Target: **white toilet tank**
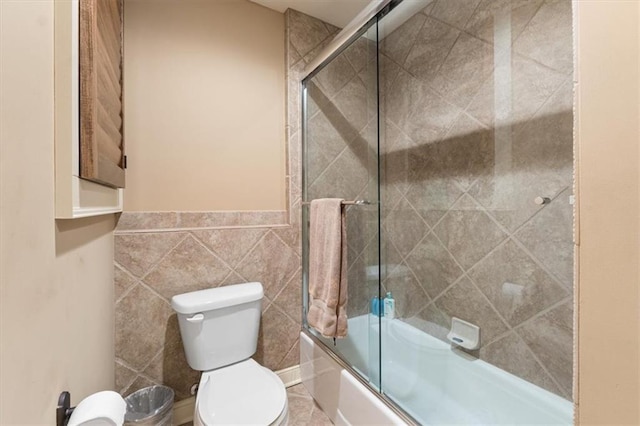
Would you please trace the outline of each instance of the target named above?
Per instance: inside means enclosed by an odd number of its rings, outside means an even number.
[[[188,364],[195,370],[206,371],[226,366],[249,358],[255,353],[257,346],[263,289],[261,282],[249,283],[225,286],[177,295],[172,298],[171,305],[178,315],[180,331]]]

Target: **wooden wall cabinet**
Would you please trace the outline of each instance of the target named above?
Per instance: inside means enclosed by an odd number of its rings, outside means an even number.
[[[121,212],[123,205],[123,189],[125,181],[125,163],[123,138],[122,75],[122,4],[120,0],[56,0],[55,4],[55,126],[56,218],[66,219]]]

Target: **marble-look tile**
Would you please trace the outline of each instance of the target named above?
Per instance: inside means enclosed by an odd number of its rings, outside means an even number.
[[[266,234],[267,229],[253,228],[247,228],[245,229],[229,229],[193,231],[192,234],[200,241],[231,267],[234,268],[257,242]]]
[[[369,312],[369,302],[374,295],[377,295],[377,280],[369,280],[367,267],[374,265],[373,259],[369,259],[368,253],[364,253],[354,259],[349,258],[348,262],[349,266],[347,280],[347,313],[348,317],[358,316]]]
[[[517,334],[512,332],[484,347],[480,351],[480,358],[485,361],[493,365],[558,395],[563,396],[558,387],[535,359],[527,346]]]
[[[313,399],[302,383],[294,386],[287,388],[287,394],[289,405],[289,424],[294,425],[308,425],[315,403]]]
[[[289,25],[290,41],[293,46],[300,55],[304,56],[308,53],[331,34],[322,21],[289,8],[287,17]]]
[[[572,302],[569,301],[528,322],[516,330],[559,384],[566,395],[570,397],[572,393],[573,375],[573,313]]]
[[[341,117],[356,134],[360,132],[368,123],[369,111],[370,106],[368,92],[369,88],[364,83],[360,76],[356,76],[348,82],[334,98],[334,102],[341,114]]]
[[[395,189],[400,193],[404,194],[409,188],[411,184],[409,172],[410,164],[409,158],[415,146],[412,140],[407,136],[395,125],[389,121],[385,121],[384,127],[380,143],[381,147],[380,165],[381,173],[380,179],[384,188],[390,190]],[[387,198],[387,202],[391,201]]]
[[[177,315],[173,313],[167,322],[165,333],[165,345],[163,349],[153,360],[143,372],[144,375],[173,389],[175,393],[175,399],[178,401],[191,397],[190,390],[192,385],[199,383],[201,372],[190,368],[187,362],[179,330]]]
[[[230,268],[211,253],[190,235],[173,250],[149,273],[144,278],[144,282],[168,300],[175,295],[219,286],[226,276],[231,272]]]
[[[157,385],[159,383],[156,383],[143,376],[139,375],[128,388],[124,389],[120,393],[123,397],[127,396],[138,390],[142,389],[149,386]]]
[[[362,36],[354,41],[344,52],[344,54],[354,68],[356,72],[360,72],[370,62],[376,57],[376,43],[365,36]]]
[[[470,276],[495,307],[511,326],[516,326],[567,296],[567,291],[561,287],[543,270],[512,240],[508,240],[479,263],[469,272]]]
[[[405,62],[404,67],[409,73],[425,82],[431,81],[442,65],[461,32],[451,26],[430,17],[427,17],[424,24],[416,37],[416,41],[411,49]]]
[[[463,320],[467,321],[480,327],[481,331],[481,344],[490,342],[498,336],[506,332],[508,328],[489,304],[468,278],[464,277],[441,296],[435,300],[436,307],[449,318],[448,322],[450,325],[450,318],[454,316]]]
[[[302,313],[302,308],[301,304],[302,296],[302,271],[300,268],[292,278],[274,299],[273,302],[285,313],[292,319],[298,323],[301,323]]]
[[[470,196],[464,195],[455,204],[434,229],[434,231],[438,237],[460,264],[464,268],[469,268],[475,264],[508,236],[499,228]]]
[[[165,344],[165,328],[172,311],[168,303],[143,286],[138,284],[116,304],[115,315],[115,352],[116,356],[138,371],[146,366]]]
[[[480,0],[438,0],[428,14],[446,23],[459,29],[464,29],[467,22],[480,2]]]
[[[514,50],[520,54],[528,57],[561,72],[568,74],[573,70],[573,49],[572,32],[573,28],[572,5],[571,0],[546,1],[540,8],[519,36],[514,44]]]
[[[406,263],[411,269],[421,284],[427,294],[432,298],[436,297],[450,285],[454,283],[463,273],[454,260],[434,235],[431,233],[420,242],[413,251],[406,259]]]
[[[115,256],[115,261],[136,277],[142,277],[156,263],[183,239],[188,235],[186,233],[166,232],[161,233],[129,234],[114,234]]]
[[[405,264],[400,264],[388,274],[384,283],[386,291],[391,292],[395,302],[395,316],[398,318],[406,318],[413,317],[431,301],[421,285],[415,277],[411,269]]]
[[[346,200],[354,200],[362,191],[369,182],[368,159],[365,152],[365,158],[362,158],[362,153],[358,151],[354,152],[350,144],[350,147],[344,150],[316,181],[309,186],[308,193],[309,199],[326,198],[342,198]]]
[[[138,230],[159,229],[177,228],[178,216],[176,212],[122,212],[118,220],[116,231]]]
[[[523,226],[515,235],[547,269],[557,277],[567,290],[571,290],[573,285],[574,250],[573,237],[573,207],[570,203],[571,189],[568,188]]]
[[[114,299],[116,301],[132,287],[136,282],[136,278],[131,275],[115,263],[114,268]]]
[[[308,154],[307,158],[311,160],[315,156],[319,155],[324,158],[320,161],[321,167],[316,167],[308,172],[310,180],[314,180],[324,169],[327,165],[337,157],[347,145],[347,142],[356,136],[354,129],[349,124],[337,111],[332,111],[328,108],[325,108],[308,121],[307,130],[307,146]]]
[[[494,157],[494,132],[465,114],[461,114],[447,134],[444,140],[439,143],[435,155],[439,164],[438,174],[444,178],[455,181],[462,189],[466,190],[480,177],[489,176],[493,173]]]
[[[300,331],[300,325],[295,322],[273,305],[271,305],[267,310],[263,312],[258,342],[257,353],[253,356],[260,364],[272,370],[276,369],[285,356],[298,340]]]
[[[463,109],[467,107],[488,77],[492,74],[494,66],[494,51],[492,46],[487,43],[465,33],[461,33],[436,76],[430,80],[430,86],[440,94],[449,102]]]
[[[311,413],[308,424],[308,426],[332,426],[333,424],[331,420],[327,416],[317,404],[314,404]]]
[[[299,338],[282,360],[277,367],[276,370],[277,371],[299,365],[300,363],[300,355]]]
[[[537,196],[555,198],[562,190],[571,185],[573,177],[573,143],[572,82],[566,81],[561,87],[543,106],[529,122],[515,126],[510,138],[503,141],[495,140],[496,159],[493,174],[483,174],[469,193],[477,200],[502,224],[513,232],[542,207],[533,202]]]
[[[386,102],[387,119],[394,123],[402,131],[416,144],[420,146],[433,143],[439,140],[445,135],[460,113],[459,109],[446,102],[425,83],[421,82],[404,71],[400,71],[395,81],[389,90]]]
[[[383,40],[380,43],[380,52],[398,64],[402,65],[416,40],[417,35],[424,24],[426,19],[424,15],[418,13],[411,17],[391,33],[387,35],[384,33],[385,29],[384,25],[381,26]]]
[[[408,255],[420,241],[429,231],[428,227],[411,205],[403,198],[397,206],[388,215],[383,225],[386,231],[385,235],[389,238],[391,243],[395,246],[403,257]]]
[[[412,317],[404,319],[404,321],[424,332],[443,341],[448,343],[450,342],[447,337],[451,327],[451,319],[439,309],[434,303],[431,303]]]
[[[244,278],[234,271],[231,271],[229,275],[220,283],[220,286],[239,284],[247,282],[247,279]]]
[[[496,87],[496,78],[490,78],[484,83],[467,109],[469,114],[486,125],[505,127],[505,132],[518,123],[523,123],[530,119],[534,114],[565,81],[566,76],[519,55],[512,55],[510,63],[500,63],[496,65],[503,74],[508,74],[509,79],[502,78],[498,82],[500,86]],[[497,122],[493,120],[496,116],[501,119]],[[504,87],[510,81],[510,86]]]
[[[302,397],[295,395],[288,394],[289,414],[289,424],[294,425],[307,425],[309,421],[313,407],[313,402],[307,398]]]
[[[335,58],[314,76],[314,81],[322,87],[324,92],[329,98],[333,98],[356,74],[356,72],[344,53],[343,53]]]
[[[279,239],[275,234],[269,232],[242,261],[235,271],[249,281],[257,281],[263,284],[265,293],[269,298],[273,299],[279,292],[292,278],[300,266],[300,259],[296,253]]]
[[[486,41],[493,43],[496,37],[500,37],[506,34],[511,34],[511,39],[515,40],[538,9],[543,0],[483,0],[478,6],[465,26],[466,31]]]
[[[126,390],[133,382],[137,376],[137,373],[116,360],[115,367],[115,391],[120,392]]]
[[[407,192],[405,197],[410,204],[414,207],[416,212],[431,226],[435,226],[438,221],[444,216],[458,198],[462,195],[462,191],[453,179],[449,176],[434,170],[432,174],[424,180],[413,185]]]

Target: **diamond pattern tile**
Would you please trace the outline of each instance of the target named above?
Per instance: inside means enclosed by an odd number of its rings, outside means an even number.
[[[144,278],[144,282],[168,300],[175,295],[219,286],[225,278],[232,270],[190,235],[173,250]]]

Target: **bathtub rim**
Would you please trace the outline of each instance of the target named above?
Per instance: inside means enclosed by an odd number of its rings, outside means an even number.
[[[348,372],[360,383],[375,397],[388,407],[390,410],[409,426],[420,426],[421,424],[409,414],[399,407],[397,403],[382,393],[372,387],[368,381],[364,380],[360,374],[328,347],[325,343],[306,328],[302,327],[301,332],[310,339],[326,354],[342,368]]]

